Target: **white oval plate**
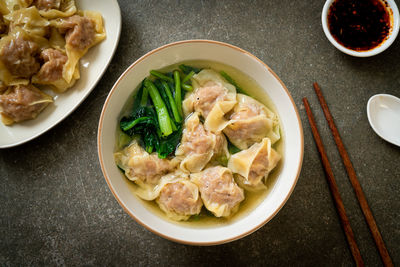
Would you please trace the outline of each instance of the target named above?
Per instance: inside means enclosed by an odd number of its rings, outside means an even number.
[[[119,40],[121,29],[121,16],[119,6],[117,0],[77,0],[76,3],[79,9],[97,11],[101,13],[103,17],[107,36],[105,40],[91,49],[81,60],[81,79],[78,80],[75,85],[66,92],[55,97],[55,101],[44,110],[36,119],[12,125],[13,126],[6,126],[0,122],[0,148],[4,148],[16,146],[22,144],[35,138],[44,133],[59,123],[76,109],[84,100],[94,88],[107,68],[115,52]]]
[[[272,219],[283,206],[293,190],[299,176],[301,168],[304,148],[303,133],[300,118],[294,102],[287,89],[274,72],[260,60],[248,52],[229,44],[208,40],[188,40],[169,44],[149,52],[134,63],[121,75],[111,90],[104,104],[99,123],[98,134],[98,149],[99,159],[103,174],[112,192],[121,206],[139,223],[151,231],[165,238],[178,242],[195,245],[209,245],[225,243],[245,236],[253,232]],[[115,143],[117,139],[116,135],[121,109],[136,87],[149,73],[150,69],[159,69],[177,63],[192,60],[203,60],[219,62],[234,67],[255,80],[270,97],[275,106],[285,133],[284,158],[281,171],[266,198],[253,210],[248,214],[229,224],[207,228],[191,228],[170,222],[158,216],[146,208],[142,203],[131,191],[132,183],[123,177],[114,160]]]

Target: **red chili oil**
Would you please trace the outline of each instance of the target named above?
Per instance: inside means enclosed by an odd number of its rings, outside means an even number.
[[[337,0],[332,3],[328,13],[328,23],[330,32],[337,42],[350,49],[357,51],[364,51],[372,49],[378,46],[389,36],[391,24],[389,11],[386,2],[379,0]]]

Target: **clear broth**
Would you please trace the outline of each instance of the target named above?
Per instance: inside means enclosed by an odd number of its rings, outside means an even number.
[[[281,137],[279,141],[274,144],[273,148],[283,157],[278,164],[268,177],[266,183],[267,189],[255,192],[245,191],[245,199],[241,203],[238,212],[227,218],[217,218],[210,212],[203,207],[200,215],[192,216],[188,221],[175,221],[168,218],[155,201],[145,201],[136,196],[141,201],[145,207],[161,218],[176,224],[187,227],[209,227],[222,226],[233,222],[247,215],[259,205],[266,197],[273,187],[282,168],[284,159],[283,153],[285,140],[284,131],[280,123],[280,133]],[[163,72],[168,72],[178,68],[179,64],[184,64],[201,68],[211,68],[218,72],[222,70],[231,76],[236,82],[247,94],[263,104],[273,111],[280,118],[279,114],[277,110],[269,97],[260,86],[250,77],[233,67],[217,62],[197,60],[187,61],[172,65],[162,69]],[[133,104],[133,97],[130,97],[121,112],[121,117],[129,112]],[[122,175],[129,184],[132,194],[134,194],[133,189],[134,183],[129,181],[122,173]],[[120,150],[119,141],[118,139],[116,149]],[[118,127],[118,133],[121,133]]]

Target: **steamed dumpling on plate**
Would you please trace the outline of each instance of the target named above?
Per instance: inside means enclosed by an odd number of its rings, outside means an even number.
[[[40,69],[32,78],[32,83],[37,84],[50,85],[54,86],[51,88],[58,92],[63,92],[67,89],[71,87],[75,84],[76,80],[80,78],[79,68],[79,64],[76,65],[74,74],[69,84],[63,77],[63,71],[66,63],[68,59],[66,55],[63,51],[58,49],[49,48],[41,51],[40,57],[44,63],[43,64]]]
[[[233,173],[235,173],[235,177],[239,184],[246,189],[251,190],[265,189],[265,184],[264,182],[267,178],[270,172],[275,168],[281,157],[271,146],[271,142],[269,138],[264,138],[261,143],[255,143],[249,148],[232,155],[228,162],[228,168],[232,170]]]
[[[224,117],[234,106],[236,103],[236,89],[233,85],[226,82],[222,76],[215,71],[210,69],[205,69],[193,76],[193,80],[194,92],[188,95],[183,102],[184,113],[187,115],[194,111],[198,112],[205,120],[204,125],[207,130],[214,132],[220,132],[226,125],[228,121]]]
[[[201,197],[206,208],[210,211],[217,217],[227,217],[236,212],[239,208],[240,202],[244,200],[244,191],[235,182],[230,169],[220,166],[208,168],[199,173],[192,173],[190,176],[191,181],[199,187]]]
[[[65,46],[66,54],[68,59],[63,70],[63,79],[69,84],[75,77],[76,67],[79,62],[79,59],[87,53],[88,49],[105,39],[106,36],[103,24],[103,20],[101,14],[97,12],[87,11],[80,12],[68,18],[61,18],[51,21],[52,26],[57,28],[61,34],[65,34],[65,38],[66,42]]]
[[[5,125],[10,125],[14,123],[23,121],[33,119],[38,116],[38,115],[49,103],[53,102],[52,97],[46,94],[38,89],[32,85],[17,85],[9,87],[4,91],[4,87],[0,91],[0,112],[2,120]]]
[[[29,82],[29,78],[40,69],[40,63],[37,58],[41,50],[47,47],[48,43],[45,38],[27,33],[22,28],[16,27],[9,35],[1,38],[0,43],[0,79],[5,85],[28,84]]]
[[[280,139],[278,116],[262,104],[256,100],[248,96],[241,94],[237,94],[237,102],[238,102],[230,116],[230,120],[226,127],[223,131],[226,135],[231,143],[232,143],[241,150],[246,149],[255,143],[259,142],[266,137],[270,138],[272,144]]]

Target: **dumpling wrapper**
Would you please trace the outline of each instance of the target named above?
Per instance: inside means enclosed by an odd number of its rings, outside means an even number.
[[[4,86],[1,90],[5,92],[0,93],[0,110],[1,118],[3,123],[8,126],[13,124],[19,122],[36,118],[47,106],[49,104],[53,101],[52,97],[46,94],[35,87],[31,85],[18,85],[16,86],[11,86],[4,91]]]
[[[50,22],[46,19],[42,17],[36,7],[33,6],[28,8],[22,8],[18,10],[12,12],[5,16],[4,15],[4,19],[9,22],[10,26],[10,31],[16,27],[20,27],[29,34],[44,37],[48,33]]]
[[[48,47],[48,42],[45,38],[35,35],[27,33],[26,31],[19,27],[15,27],[7,36],[0,38],[0,55],[4,48],[10,44],[10,42],[14,42],[17,38],[21,38],[26,41],[34,43],[38,47],[38,51],[42,50]],[[16,85],[20,84],[27,85],[29,84],[29,78],[22,78],[12,74],[7,68],[0,58],[0,80],[6,85]],[[27,55],[30,56],[32,55]]]
[[[171,159],[162,159],[158,158],[158,154],[154,152],[155,153],[150,154],[143,149],[138,143],[138,141],[134,139],[129,146],[118,152],[114,153],[114,158],[116,163],[121,169],[125,171],[127,178],[135,182],[139,183],[143,182],[144,183],[153,185],[157,184],[162,176],[176,169],[177,165],[179,164],[179,160],[175,158]]]
[[[204,69],[197,74],[193,76],[192,81],[194,89],[193,93],[187,95],[187,96],[183,102],[183,108],[185,115],[187,115],[194,111],[199,112],[205,119],[204,125],[207,130],[217,133],[222,131],[226,126],[228,122],[224,117],[236,104],[236,88],[225,80],[220,74],[213,70],[209,69]]]
[[[226,135],[231,143],[232,143],[241,150],[246,149],[255,143],[260,142],[263,138],[268,137],[273,145],[279,138],[280,140],[279,120],[276,114],[274,113],[261,103],[251,97],[241,94],[237,94],[237,105],[234,107],[233,112],[230,116],[230,120],[223,131]]]
[[[50,47],[60,50],[65,51],[65,46],[66,42],[64,37],[56,28],[52,27],[50,31],[49,44]]]
[[[218,160],[223,157],[228,158],[229,154],[225,137],[220,134],[215,134],[209,131],[205,130],[199,118],[199,112],[193,113],[186,119],[181,142],[175,154],[178,159],[182,160],[180,166],[182,170],[189,172],[199,172],[213,159]]]
[[[37,84],[47,85],[51,85],[53,90],[58,93],[63,93],[69,88],[73,86],[80,77],[79,64],[75,65],[75,71],[71,80],[69,83],[63,78],[63,72],[67,58],[62,51],[57,50],[49,49],[54,51],[44,56],[46,59],[39,72],[32,77],[32,83]],[[42,59],[44,53],[49,50],[44,50],[46,51],[42,51]],[[59,58],[56,56],[59,55]]]
[[[10,12],[7,5],[5,1],[0,1],[0,15],[5,15],[9,13]]]
[[[160,178],[157,183],[153,184],[148,183],[144,182],[141,180],[136,180],[133,188],[133,192],[139,197],[144,200],[150,201],[154,200],[159,196],[162,189],[165,184],[177,181],[181,179],[185,179],[188,180],[188,174],[180,170],[176,170],[171,172],[160,177]]]
[[[90,48],[94,46],[99,43],[106,38],[106,35],[101,14],[97,12],[91,11],[79,11],[76,15],[90,19],[94,25],[94,35],[89,38],[93,38],[91,44],[87,45],[82,49],[79,49],[75,47],[68,42],[66,43],[65,48],[68,59],[67,63],[65,65],[63,73],[63,77],[67,83],[71,83],[72,79],[74,79],[76,71],[76,66],[79,62],[80,58],[84,56]],[[51,25],[57,28],[62,28],[65,20],[71,19],[71,17],[67,18],[57,19],[51,21]]]
[[[255,190],[266,189],[265,182],[270,172],[275,168],[281,157],[271,146],[271,142],[269,138],[264,138],[261,143],[255,143],[249,148],[232,155],[228,162],[228,167],[235,175],[236,181],[244,188],[248,190]]]
[[[33,0],[4,0],[6,6],[9,11],[10,12],[14,12],[12,11],[17,10],[21,8],[26,8],[30,6],[32,4]]]
[[[244,194],[243,189],[236,184],[234,180],[230,169],[220,166],[208,168],[201,172],[197,173],[192,173],[190,176],[191,181],[199,187],[201,197],[206,208],[210,211],[217,217],[228,217],[236,212],[239,208],[240,202],[244,200]]]
[[[46,18],[51,19],[62,17],[68,17],[74,15],[77,11],[76,5],[74,0],[61,0],[59,9],[39,10],[39,12],[42,16]]]
[[[162,177],[159,185],[152,191],[158,193],[156,200],[161,210],[163,210],[170,219],[177,221],[181,221],[189,219],[193,215],[199,214],[201,210],[203,203],[201,199],[198,187],[188,179],[188,174],[178,170],[173,173],[166,175]]]

